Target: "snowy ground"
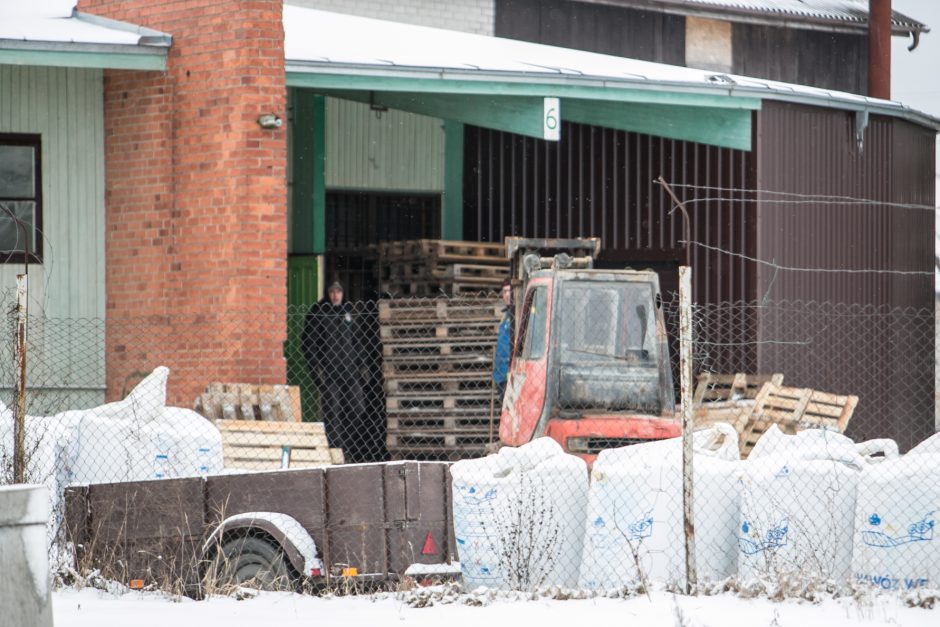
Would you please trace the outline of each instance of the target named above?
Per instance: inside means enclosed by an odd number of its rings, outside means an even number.
[[[940,609],[909,608],[896,596],[881,596],[862,599],[829,599],[818,604],[802,601],[773,602],[765,599],[745,599],[729,594],[685,598],[664,592],[622,599],[555,600],[551,599],[527,600],[496,599],[478,607],[461,603],[473,597],[461,596],[457,602],[420,608],[410,607],[399,594],[325,598],[285,593],[263,593],[251,599],[215,598],[205,601],[173,600],[157,593],[128,593],[117,595],[88,588],[77,590],[68,588],[53,593],[55,627],[103,627],[133,625],[137,627],[208,627],[212,626],[241,627],[332,625],[345,627],[390,625],[444,627],[519,625],[577,627],[591,625],[633,625],[645,627],[816,627],[869,626],[936,627],[940,622]]]

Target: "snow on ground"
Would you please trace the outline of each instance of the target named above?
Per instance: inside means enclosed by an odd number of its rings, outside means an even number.
[[[558,600],[550,599],[528,600],[498,599],[480,607],[457,603],[420,608],[411,607],[397,594],[325,598],[286,593],[265,593],[242,601],[228,597],[199,601],[170,599],[158,593],[134,592],[118,595],[87,588],[79,590],[67,588],[53,593],[55,627],[103,627],[132,625],[136,627],[207,627],[242,627],[332,625],[344,627],[388,625],[442,627],[521,624],[542,627],[616,624],[649,627],[816,627],[870,626],[935,627],[940,623],[940,609],[908,608],[898,597],[886,595],[855,600],[850,598],[828,599],[818,604],[802,601],[775,602],[765,599],[745,599],[728,593],[715,596],[682,597],[658,590],[650,595],[616,599]]]

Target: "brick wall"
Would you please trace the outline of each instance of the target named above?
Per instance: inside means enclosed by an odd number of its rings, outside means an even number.
[[[445,2],[438,0],[287,0],[288,4],[380,19],[448,29],[490,36],[494,35],[495,0],[450,0]]]
[[[286,375],[282,344],[286,336],[287,207],[286,202],[286,129],[262,130],[256,122],[259,114],[276,113],[287,120],[281,0],[79,0],[78,10],[162,30],[174,36],[166,72],[106,71],[105,80],[107,364],[109,395],[111,399],[143,372],[163,363],[171,368],[169,401],[188,407],[208,381],[283,383]],[[126,318],[144,316],[154,333],[139,333]]]

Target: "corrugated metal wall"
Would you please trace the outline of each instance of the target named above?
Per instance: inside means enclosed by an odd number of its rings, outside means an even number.
[[[691,221],[691,253],[697,303],[763,302],[767,307],[711,307],[705,328],[697,329],[704,356],[697,356],[699,365],[718,372],[784,372],[786,384],[861,396],[849,433],[855,437],[893,437],[905,448],[931,433],[934,419],[933,320],[910,314],[933,304],[933,277],[778,271],[737,255],[766,260],[785,266],[840,269],[879,268],[932,272],[934,212],[843,201],[798,203],[754,189],[933,205],[934,133],[902,121],[872,116],[861,152],[856,143],[853,113],[767,101],[756,115],[754,151],[747,153],[576,124],[563,124],[562,141],[553,143],[467,126],[464,183],[464,237],[496,242],[508,235],[535,237],[602,237],[603,245],[599,266],[653,267],[659,271],[664,292],[675,286],[675,269],[683,259],[681,218],[654,179],[661,175],[676,186],[676,193],[687,203]],[[824,307],[800,304],[805,301],[830,303]]]
[[[631,7],[610,6],[600,3],[574,2],[567,0],[495,0],[495,36],[591,51],[618,56],[678,65],[685,65],[685,17]]]
[[[104,367],[103,324],[91,320],[105,317],[105,218],[104,195],[105,185],[102,76],[101,70],[0,65],[0,133],[41,133],[44,248],[42,264],[29,267],[30,313],[55,318],[83,318],[83,323],[35,325],[30,329],[30,381],[47,388],[68,384],[72,390],[66,393],[72,406],[93,405],[103,401]],[[42,413],[44,407],[61,411],[59,391],[39,391],[29,409],[32,414]],[[0,264],[0,291],[15,289],[15,275],[24,271],[21,264]],[[0,388],[11,383],[0,381]]]
[[[732,189],[752,189],[753,171],[749,153],[586,125],[563,123],[561,142],[549,142],[468,126],[465,139],[464,208],[464,238],[485,241],[502,241],[505,236],[546,237],[601,237],[603,247],[597,266],[651,268],[658,272],[663,293],[678,291],[678,267],[685,258],[682,217],[660,185],[653,182],[661,175],[674,186],[678,197],[690,201],[691,240],[752,256],[756,230],[755,209],[742,192],[717,192],[680,187],[686,185]],[[703,303],[750,300],[756,296],[754,278],[746,260],[694,246],[689,249],[696,300]],[[716,368],[754,361],[753,319],[737,317],[711,329],[710,340],[722,344],[711,356]]]
[[[679,198],[705,198],[689,205],[693,239],[746,254],[755,228],[753,207],[740,202],[744,195],[736,192],[706,193],[680,187],[684,184],[747,189],[752,178],[746,152],[579,124],[563,123],[561,142],[549,142],[468,126],[465,141],[464,228],[465,238],[497,242],[510,235],[532,237],[601,237],[602,245],[601,261],[606,264],[665,265],[675,269],[684,258],[681,212],[669,213],[673,205],[664,190],[653,180],[661,176],[674,185]],[[702,303],[747,299],[755,294],[751,278],[745,271],[745,262],[692,247],[691,260],[696,272],[696,296]],[[677,285],[676,277],[663,276],[664,287]]]
[[[733,73],[745,76],[763,78],[861,94],[867,93],[867,79],[868,39],[866,34],[836,33],[798,28],[740,23],[733,23],[732,28],[733,54]]]
[[[929,314],[921,319],[914,311],[932,311],[934,296],[934,211],[846,201],[781,203],[782,197],[761,193],[758,217],[757,257],[786,266],[841,270],[874,269],[928,272],[924,275],[776,271],[768,267],[757,267],[758,293],[772,300],[826,302],[855,305],[838,311],[850,314],[795,331],[780,314],[766,313],[761,316],[759,338],[763,341],[812,341],[814,359],[774,344],[761,344],[759,362],[763,370],[786,372],[787,384],[860,395],[860,402],[849,428],[854,437],[894,437],[905,448],[933,432],[934,328]],[[934,206],[934,133],[901,120],[872,116],[861,148],[856,144],[854,115],[848,112],[767,101],[758,116],[758,188],[765,190]]]
[[[854,115],[849,112],[783,103],[766,103],[760,114],[757,147],[760,189],[805,194],[837,196],[895,203],[918,203],[933,206],[933,134],[901,120],[872,116],[860,151],[855,140]],[[766,194],[761,196],[759,257],[787,265],[841,269],[931,270],[933,266],[933,211],[844,202],[804,202]],[[931,306],[933,298],[933,277],[870,274],[784,273],[775,279],[768,297],[914,307]],[[759,291],[763,294],[773,277],[771,268],[759,269]]]
[[[329,97],[326,102],[326,185],[328,189],[358,189],[394,191],[442,192],[444,188],[444,139],[443,122],[438,119],[395,110],[373,112],[366,104]]]
[[[30,269],[31,305],[39,306],[48,316],[100,318],[105,314],[104,251],[104,173],[102,75],[101,70],[0,65],[0,132],[42,134],[43,225],[45,233],[43,266]],[[15,287],[15,274],[22,272],[22,265],[0,265],[0,288]]]

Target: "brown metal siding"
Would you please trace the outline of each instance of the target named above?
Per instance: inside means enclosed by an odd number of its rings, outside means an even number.
[[[760,190],[836,196],[896,203],[921,203],[933,206],[933,133],[897,119],[872,116],[860,151],[855,140],[853,113],[792,104],[767,102],[759,115],[757,151]],[[759,214],[758,256],[784,265],[838,269],[879,269],[929,271],[933,270],[933,211],[846,202],[774,204],[780,197],[762,193]],[[785,272],[778,275],[767,295],[774,299],[796,299],[908,307],[929,307],[933,301],[933,277],[925,276]],[[775,273],[767,267],[758,269],[758,291],[763,295]]]
[[[476,127],[467,126],[464,187],[464,238],[473,240],[501,241],[507,236],[540,237],[600,237],[603,244],[599,262],[605,266],[650,264],[677,267],[684,258],[681,212],[669,213],[673,205],[655,179],[662,175],[670,183],[742,189],[748,187],[754,173],[745,152],[584,125],[563,123],[561,142],[548,142]],[[755,227],[753,209],[741,201],[745,194],[731,191],[716,192],[675,187],[680,198],[699,199],[689,205],[692,222],[692,239],[744,253]],[[752,299],[755,290],[744,270],[746,262],[692,247],[692,264],[696,269],[696,297],[702,302]],[[663,277],[666,287],[676,279]]]
[[[744,192],[681,188],[683,184],[736,190],[753,188],[754,166],[750,153],[579,124],[563,123],[561,141],[549,142],[476,127],[467,127],[465,141],[464,206],[464,237],[471,240],[502,241],[505,236],[542,237],[601,237],[603,247],[597,266],[648,268],[658,271],[664,294],[678,290],[677,268],[684,259],[682,214],[678,211],[669,214],[673,204],[655,180],[661,176],[674,185],[678,197],[689,201],[692,240],[752,256],[756,229],[755,210]],[[690,252],[696,300],[703,303],[752,300],[756,295],[753,271],[744,259],[691,246]],[[714,329],[710,339],[723,345],[711,358],[717,369],[753,359],[753,346],[746,343],[753,334],[751,321],[739,317]]]
[[[785,372],[787,385],[814,387],[837,393],[859,394],[860,400],[848,432],[855,438],[893,437],[905,448],[933,432],[933,362],[934,340],[932,316],[914,316],[914,311],[932,311],[934,294],[933,275],[906,276],[889,274],[779,271],[763,266],[756,268],[758,294],[772,301],[838,303],[823,319],[796,324],[797,315],[771,310],[760,313],[759,340],[809,342],[812,350],[795,350],[779,344],[761,344],[758,365],[762,371]],[[767,101],[758,116],[757,184],[760,189],[900,203],[934,204],[934,133],[901,120],[872,116],[860,151],[855,139],[854,115],[849,112]],[[758,210],[757,257],[787,266],[827,269],[882,269],[933,272],[934,211],[853,202],[772,203],[780,198],[763,192]]]
[[[680,65],[685,65],[685,17],[638,9],[590,4],[565,0],[496,0],[494,27],[496,36],[645,60]]]
[[[867,57],[868,51],[867,36],[863,34],[847,34],[793,28],[737,23],[732,24],[733,74],[763,78],[855,93],[865,94],[867,89]]]

